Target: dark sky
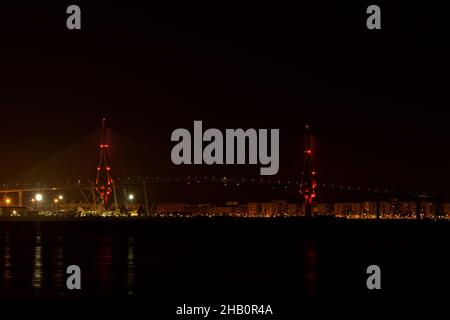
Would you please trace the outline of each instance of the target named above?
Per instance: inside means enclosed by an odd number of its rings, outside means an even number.
[[[91,177],[95,172],[97,129],[103,116],[107,117],[111,128],[118,137],[116,141],[117,173],[133,175],[201,175],[258,176],[260,167],[177,167],[170,163],[170,132],[179,127],[192,128],[193,120],[203,120],[205,127],[232,128],[280,128],[281,154],[280,177],[298,177],[302,166],[303,125],[308,122],[312,123],[318,153],[317,162],[321,181],[334,183],[444,192],[449,191],[450,173],[449,48],[448,16],[439,2],[429,2],[382,5],[382,30],[368,31],[365,26],[367,3],[349,4],[322,2],[315,5],[298,3],[294,6],[275,2],[245,6],[226,3],[208,4],[171,4],[165,7],[123,1],[117,4],[106,2],[100,5],[78,1],[82,11],[82,31],[66,30],[66,8],[70,3],[43,3],[13,7],[2,6],[0,17],[0,99],[2,150],[0,160],[0,181],[11,181],[30,174]]]

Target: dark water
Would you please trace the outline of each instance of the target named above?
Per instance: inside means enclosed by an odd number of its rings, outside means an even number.
[[[174,305],[181,303],[260,303],[279,305],[279,309],[294,311],[292,302],[308,305],[332,302],[349,303],[356,301],[424,301],[447,299],[450,285],[450,226],[448,222],[404,222],[308,221],[291,219],[243,220],[190,219],[186,220],[93,221],[0,221],[0,298],[11,300],[86,300],[157,301]],[[380,265],[382,273],[382,291],[373,292],[366,289],[366,267],[373,264]],[[80,266],[82,275],[82,290],[72,292],[66,288],[66,267],[74,264]]]

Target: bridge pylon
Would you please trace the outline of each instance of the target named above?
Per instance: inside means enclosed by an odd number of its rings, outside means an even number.
[[[98,193],[101,204],[105,209],[108,207],[108,203],[110,195],[114,189],[114,182],[112,176],[111,169],[109,161],[108,152],[110,146],[108,142],[107,135],[106,119],[104,117],[102,120],[100,146],[99,144],[100,153],[99,162],[97,168],[97,173],[95,183],[95,189]]]
[[[310,217],[312,214],[312,208],[313,202],[317,196],[317,186],[318,188],[317,179],[317,173],[313,166],[312,155],[313,157],[313,151],[311,145],[311,137],[309,125],[305,125],[305,152],[304,150],[305,157],[304,166],[301,180],[299,188],[299,193],[303,196],[305,204],[305,213],[306,217]]]

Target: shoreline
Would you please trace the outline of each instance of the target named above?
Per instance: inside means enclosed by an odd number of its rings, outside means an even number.
[[[100,217],[50,217],[46,216],[38,217],[35,216],[31,217],[0,217],[0,223],[3,222],[153,222],[171,222],[175,223],[184,222],[203,222],[207,221],[214,222],[259,223],[264,224],[268,224],[272,223],[277,224],[303,223],[310,224],[331,223],[342,224],[430,224],[450,224],[450,219],[391,219],[387,218],[377,219],[357,219],[353,218],[351,219],[336,217],[331,217],[323,216],[308,218],[304,216],[296,217],[236,217],[226,216],[210,217],[206,216],[190,217]]]

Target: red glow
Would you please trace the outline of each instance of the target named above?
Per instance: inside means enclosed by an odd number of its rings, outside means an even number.
[[[306,152],[308,153],[306,154],[312,154],[312,152],[309,148]]]
[[[106,170],[109,171],[110,171],[110,167],[106,167]]]
[[[102,169],[99,167],[97,167],[97,170],[100,171]]]

